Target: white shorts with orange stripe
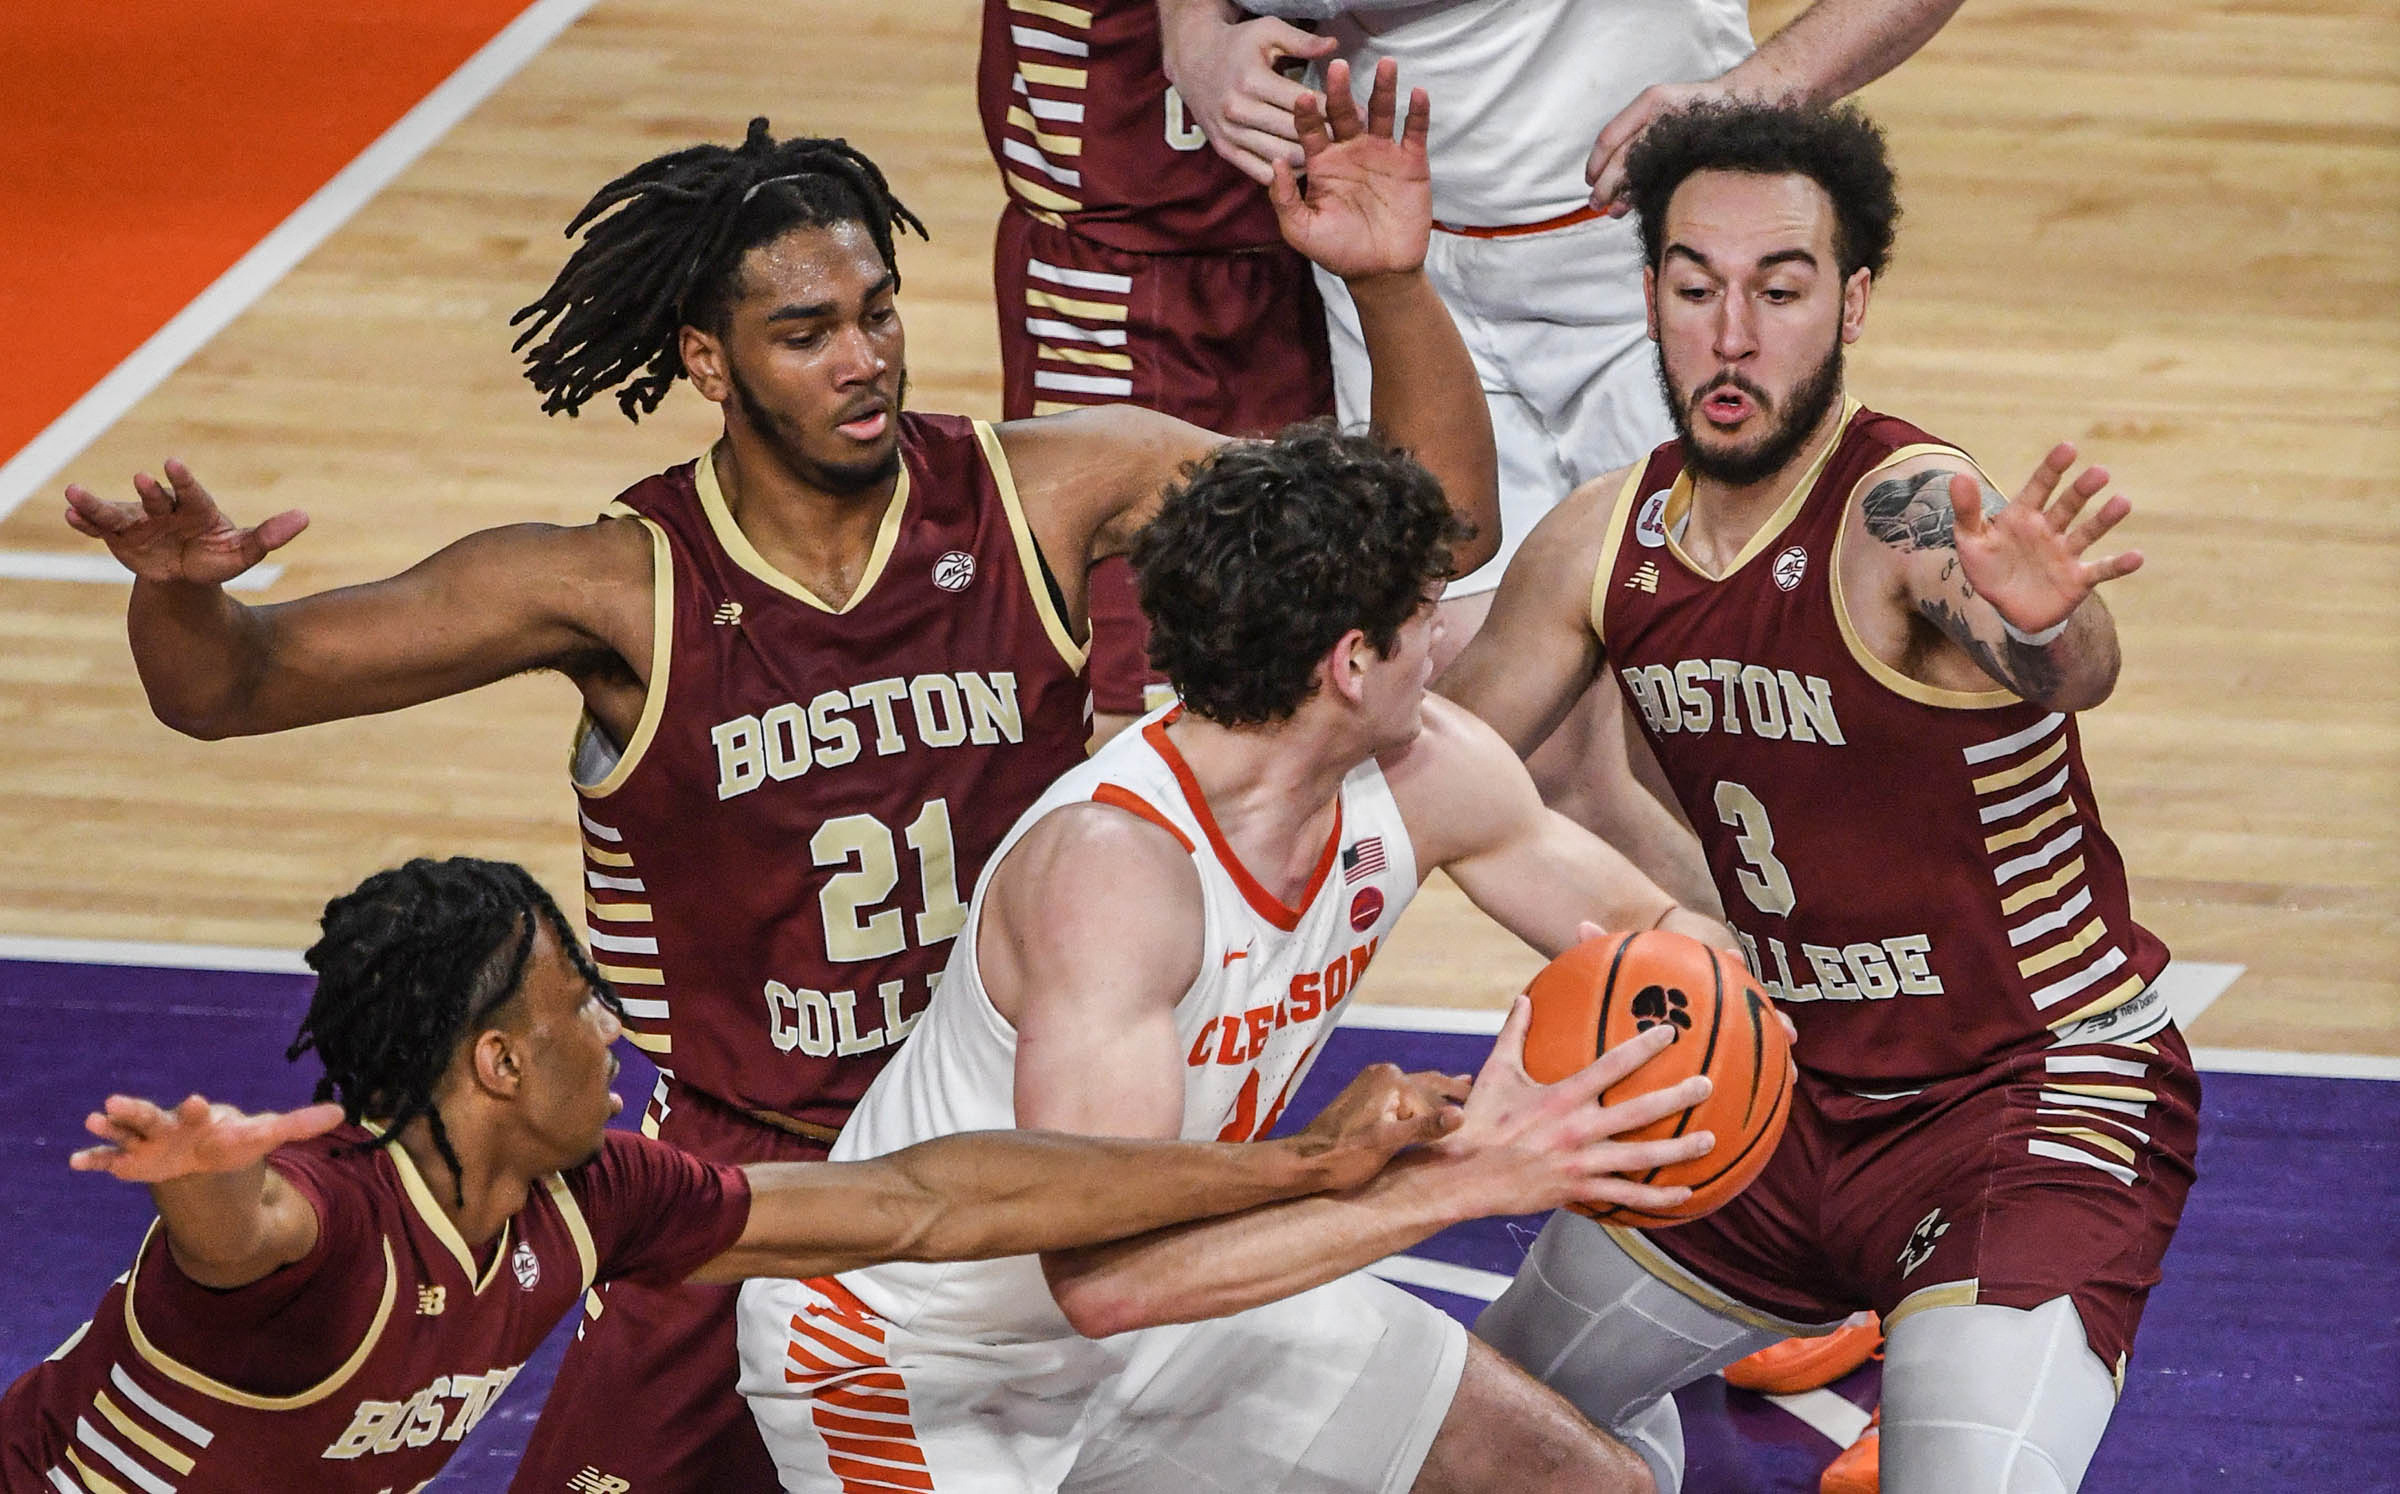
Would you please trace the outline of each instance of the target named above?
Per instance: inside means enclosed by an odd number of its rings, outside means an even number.
[[[742,1384],[787,1491],[806,1494],[1005,1494],[1056,1490],[1087,1494],[1253,1494],[1264,1489],[1326,1494],[1400,1494],[1411,1486],[1458,1385],[1466,1352],[1464,1329],[1429,1304],[1363,1273],[1229,1318],[1143,1330],[1100,1341],[1071,1339],[995,1344],[917,1334],[875,1313],[835,1281],[755,1281],[744,1289],[741,1312]]]

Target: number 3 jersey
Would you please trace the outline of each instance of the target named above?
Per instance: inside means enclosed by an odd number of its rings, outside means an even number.
[[[965,915],[964,894],[1021,809],[1082,756],[1089,711],[1081,664],[992,428],[960,417],[902,414],[902,473],[854,595],[835,608],[769,564],[735,524],[709,456],[640,483],[611,508],[649,528],[654,556],[655,643],[644,714],[621,750],[587,719],[576,752],[590,947],[623,999],[631,1038],[679,1081],[723,1101],[835,1129],[923,1009]]]
[[[1903,421],[1847,404],[1842,434],[1721,577],[1708,574],[1676,542],[1692,497],[1676,443],[1660,447],[1623,487],[1610,516],[1591,599],[1591,623],[1700,842],[1748,961],[1798,1027],[1800,1065],[1848,1088],[1884,1091],[1976,1069],[2066,1034],[2135,1042],[2167,1022],[2163,1000],[2148,988],[2169,957],[2163,944],[2131,918],[2122,859],[2101,826],[2074,719],[1999,690],[1965,693],[1922,685],[1872,655],[1852,627],[1838,578],[1851,498],[1877,470],[1930,453],[1969,459]]]

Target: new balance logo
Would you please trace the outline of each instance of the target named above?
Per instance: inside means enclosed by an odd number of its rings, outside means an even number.
[[[424,1316],[440,1316],[446,1309],[446,1287],[439,1285],[419,1287],[417,1294],[417,1314]]]
[[[743,607],[738,601],[728,600],[720,604],[713,615],[714,624],[726,626],[738,626],[743,618]]]
[[[1660,580],[1660,573],[1656,563],[1647,561],[1638,567],[1625,583],[1625,588],[1638,590],[1647,594],[1656,594]]]
[[[568,1481],[567,1488],[574,1494],[628,1494],[632,1486],[629,1481],[620,1477],[600,1473],[596,1468],[587,1466]]]

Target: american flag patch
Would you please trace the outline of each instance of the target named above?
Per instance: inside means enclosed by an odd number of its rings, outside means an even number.
[[[1346,883],[1356,883],[1386,870],[1386,863],[1380,836],[1366,838],[1343,850],[1341,857]]]

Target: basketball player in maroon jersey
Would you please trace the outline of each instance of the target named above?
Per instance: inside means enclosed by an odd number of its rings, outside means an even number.
[[[266,608],[244,608],[220,584],[300,532],[297,512],[237,527],[179,463],[127,505],[69,489],[70,520],[136,572],[128,622],[137,664],[160,719],[199,737],[262,732],[402,707],[538,668],[573,679],[587,711],[575,756],[590,939],[603,973],[624,992],[628,1033],[666,1072],[644,1118],[652,1131],[714,1161],[815,1160],[926,1002],[981,865],[1020,810],[1081,756],[1087,729],[1081,643],[1089,563],[1126,549],[1172,476],[1224,438],[1145,408],[1114,406],[999,425],[902,411],[906,367],[892,236],[914,222],[869,161],[837,140],[773,140],[760,120],[741,147],[695,146],[645,163],[603,189],[572,226],[586,237],[529,317],[529,375],[552,410],[573,410],[612,387],[628,416],[653,408],[681,375],[725,411],[725,434],[704,457],[633,486],[591,526],[516,525],[471,535],[398,577]],[[1337,91],[1331,120],[1309,99],[1307,193],[1285,176],[1274,197],[1291,243],[1357,282],[1374,309],[1379,425],[1417,451],[1479,534],[1495,533],[1491,443],[1464,345],[1418,269],[1430,230],[1419,97],[1406,138],[1392,139],[1398,84],[1387,70],[1366,119]],[[594,1298],[514,1487],[555,1494],[589,1467],[647,1493],[774,1490],[773,1466],[736,1391],[731,1289],[620,1282]]]
[[[2076,453],[2062,444],[2005,500],[1960,450],[1845,396],[1842,347],[1860,336],[1899,208],[1880,133],[1854,111],[1724,104],[1662,117],[1631,158],[1651,331],[1680,436],[1635,468],[1589,484],[1539,527],[1503,584],[1491,621],[1441,683],[1524,751],[1606,666],[1623,685],[1751,963],[1797,1025],[1801,1091],[1782,1147],[1752,1188],[1706,1220],[1651,1234],[1556,1218],[1479,1330],[1647,1454],[1664,1489],[1680,1480],[1681,1438],[1666,1391],[1770,1342],[1872,1306],[1886,1321],[1885,1482],[1910,1494],[2075,1488],[2107,1424],[2137,1322],[2194,1175],[2198,1080],[2156,985],[2168,951],[2131,917],[2122,860],[2100,826],[2073,713],[2107,699],[2119,669],[2114,625],[2094,589],[2140,564],[2137,553],[2084,559],[2130,508],[2097,467],[2066,480]],[[1874,1487],[1873,1452],[1861,1452],[1827,1487]]]
[[[295,1051],[314,1046],[327,1067],[316,1106],[253,1117],[194,1096],[171,1110],[119,1095],[86,1124],[106,1144],[74,1154],[72,1166],[150,1185],[161,1219],[92,1320],[0,1397],[0,1487],[12,1491],[393,1491],[430,1481],[593,1281],[827,1273],[895,1257],[967,1258],[1116,1239],[1127,1233],[1369,1181],[1400,1148],[1450,1133],[1461,1117],[1440,1076],[1374,1072],[1347,1091],[1302,1136],[1263,1145],[1099,1141],[1023,1131],[959,1135],[862,1163],[717,1165],[603,1124],[614,1111],[616,1001],[548,896],[519,866],[460,858],[380,872],[326,908],[323,939],[307,955],[320,978]],[[1555,1128],[1522,1127],[1479,1165],[1516,1171],[1521,1186],[1577,1153]]]
[[[1068,7],[985,0],[977,95],[986,138],[1009,198],[998,225],[995,283],[1003,373],[1003,415],[1011,420],[1103,403],[1137,403],[1214,431],[1251,436],[1333,412],[1333,390],[1322,303],[1306,259],[1284,243],[1263,181],[1253,181],[1215,153],[1163,73],[1156,0],[1092,0]],[[1091,679],[1098,737],[1106,737],[1151,706],[1164,681],[1146,659],[1147,632],[1126,560],[1115,556],[1095,567],[1090,583]],[[1332,43],[1271,20],[1260,22],[1297,56],[1322,56]],[[1285,82],[1284,127],[1301,88]]]

